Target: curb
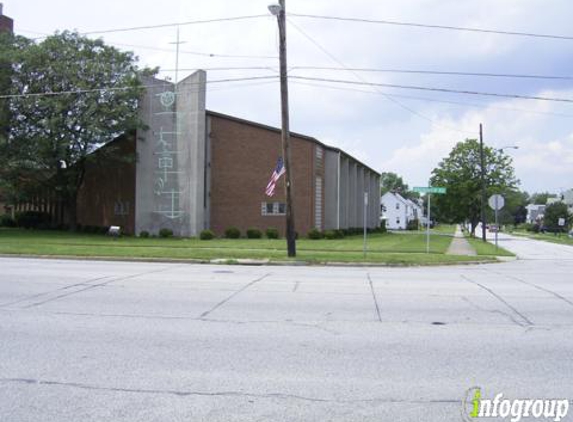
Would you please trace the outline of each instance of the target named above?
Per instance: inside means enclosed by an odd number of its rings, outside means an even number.
[[[508,260],[503,258],[514,258],[512,257],[497,257],[497,259],[492,259],[475,261],[449,262],[423,264],[409,263],[387,263],[365,262],[336,262],[287,261],[260,260],[242,259],[215,259],[211,260],[189,259],[165,258],[109,257],[101,256],[90,257],[82,256],[56,255],[7,254],[0,254],[0,258],[16,258],[35,259],[58,260],[85,261],[120,262],[172,263],[183,264],[224,265],[259,266],[324,267],[353,267],[357,268],[370,267],[392,267],[396,268],[419,267],[458,266],[479,265],[501,263]]]

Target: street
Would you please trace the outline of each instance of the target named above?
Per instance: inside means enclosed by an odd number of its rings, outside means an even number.
[[[519,260],[497,264],[424,268],[383,268],[255,266],[228,266],[0,258],[0,421],[190,421],[462,421],[462,401],[468,389],[479,385],[485,398],[500,393],[509,398],[573,398],[573,248],[500,234],[500,245],[519,254]]]

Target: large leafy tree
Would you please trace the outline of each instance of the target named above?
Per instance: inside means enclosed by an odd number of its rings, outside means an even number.
[[[573,215],[569,211],[567,204],[563,202],[556,202],[547,206],[544,213],[544,226],[546,226],[549,231],[556,232],[566,231],[570,228],[573,221]],[[559,226],[559,221],[561,218],[564,219],[565,225],[563,226]]]
[[[408,185],[403,181],[402,177],[397,174],[393,172],[382,172],[380,180],[381,188],[381,196],[390,191],[403,192],[403,193],[408,191]]]
[[[409,190],[409,186],[404,182],[402,177],[397,174],[393,172],[382,172],[380,181],[381,187],[381,196],[390,191],[393,192],[397,192],[404,197],[410,199],[416,199],[420,197],[419,193],[415,192]]]
[[[447,195],[435,195],[435,215],[440,220],[448,222],[455,222],[470,221],[472,235],[480,220],[481,210],[481,174],[480,145],[477,140],[469,139],[457,144],[450,153],[448,157],[444,158],[432,172],[431,182],[432,186],[442,186],[447,188]],[[511,158],[501,151],[488,147],[484,147],[485,181],[488,196],[494,193],[504,193],[514,190],[518,182],[515,177]]]
[[[137,65],[137,59],[131,52],[123,52],[105,44],[102,40],[89,39],[74,32],[65,31],[49,37],[39,43],[31,43],[20,50],[12,64],[10,110],[11,117],[9,138],[0,145],[1,166],[5,183],[11,187],[12,194],[21,200],[37,191],[55,191],[66,207],[72,227],[75,227],[77,194],[85,175],[86,164],[92,157],[92,153],[121,134],[143,125],[137,113],[139,99],[143,90],[140,77],[142,73],[153,73],[148,70],[141,71]],[[121,158],[113,156],[113,149],[105,149],[108,156],[98,153],[98,160]]]

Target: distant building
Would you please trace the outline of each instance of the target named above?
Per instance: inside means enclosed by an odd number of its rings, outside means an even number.
[[[3,13],[3,5],[4,4],[0,3],[0,32],[8,32],[12,33],[14,27],[13,20],[7,16],[6,17]]]
[[[546,205],[542,205],[530,204],[526,206],[527,214],[526,218],[526,222],[532,224],[538,222],[543,219],[546,207]]]
[[[386,192],[381,198],[381,207],[382,219],[386,221],[386,228],[392,230],[402,230],[406,229],[409,222],[415,219],[420,220],[423,214],[422,208],[416,203],[403,197],[399,194],[394,192]]]

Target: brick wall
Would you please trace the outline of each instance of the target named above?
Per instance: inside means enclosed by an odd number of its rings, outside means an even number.
[[[270,227],[276,227],[284,237],[285,229],[285,216],[262,216],[261,206],[263,202],[285,202],[284,187],[284,175],[277,185],[275,196],[270,198],[265,195],[265,189],[278,158],[282,153],[280,131],[214,113],[208,113],[210,120],[211,176],[210,205],[210,227],[218,234],[222,234],[226,228],[233,226],[240,228],[243,233],[247,228],[254,227],[263,230]],[[317,173],[315,169],[315,151],[316,145],[312,140],[293,135],[291,139],[291,169],[293,176],[293,186],[295,217],[295,229],[301,235],[305,235],[314,225],[314,185]]]
[[[95,152],[93,160],[87,164],[84,182],[79,192],[78,199],[78,224],[85,226],[107,227],[113,225],[121,226],[124,233],[133,234],[135,226],[135,142],[134,136],[127,136],[118,139],[105,146],[103,152]],[[104,158],[107,153],[122,157],[121,161]],[[126,163],[123,159],[131,160]]]

